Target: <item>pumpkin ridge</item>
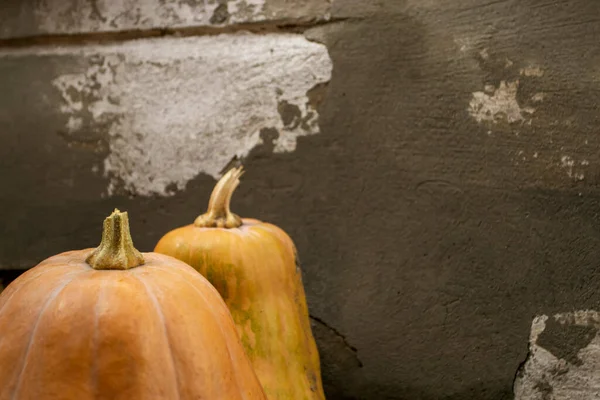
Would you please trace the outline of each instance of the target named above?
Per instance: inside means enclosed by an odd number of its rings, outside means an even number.
[[[219,297],[223,303],[225,303],[220,294],[208,280],[199,282],[204,285],[209,289],[212,290],[215,294],[219,296]],[[190,269],[185,269],[186,273],[191,277],[196,278],[198,278],[198,272],[194,270],[191,266]],[[172,269],[170,268],[165,268],[161,266],[153,266],[153,268],[155,268],[165,272],[172,273]],[[199,290],[193,285],[191,286],[193,286],[195,290]],[[130,272],[135,273],[135,270]],[[184,282],[189,283],[189,280]],[[206,301],[205,297],[202,298]]]
[[[11,399],[15,399],[17,396],[20,390],[23,378],[23,374],[27,366],[27,362],[30,355],[30,351],[36,335],[38,327],[44,313],[65,288],[74,281],[85,273],[85,270],[72,274],[73,276],[55,289],[45,301],[35,321],[35,323],[31,331],[27,346],[24,355],[22,356],[20,372],[17,376],[17,382],[12,394]]]
[[[184,283],[191,287],[195,291],[196,291],[203,300],[209,312],[215,320],[218,327],[223,337],[225,337],[224,330],[220,320],[216,316],[213,310],[209,305],[210,305],[203,292],[199,290],[196,286],[189,281],[184,279]],[[233,374],[237,391],[242,392],[243,400],[247,399],[246,395],[241,389],[237,374]],[[234,366],[236,365],[231,354],[231,350],[227,341],[225,341],[225,347],[227,351],[231,365]],[[169,274],[175,275],[171,269],[160,266],[156,266],[156,268]],[[211,286],[211,287],[220,298],[220,294]],[[189,273],[192,277],[192,271],[189,271]]]
[[[104,298],[106,290],[106,284],[109,279],[103,278],[94,307],[94,322],[92,344],[93,348],[92,349],[93,361],[92,366],[90,372],[91,377],[90,378],[93,389],[92,390],[95,399],[98,397],[97,390],[98,392],[98,365],[97,361],[98,347],[99,323],[99,313],[100,301]]]
[[[177,392],[177,398],[180,399],[181,398],[180,387],[180,381],[177,369],[175,363],[174,355],[171,342],[169,338],[167,325],[163,310],[162,309],[158,300],[154,294],[150,289],[148,284],[143,277],[138,274],[131,273],[130,270],[130,274],[143,285],[149,298],[153,304],[163,327],[163,332],[167,344],[174,376],[176,384]]]
[[[16,294],[24,287],[34,280],[39,278],[44,275],[48,272],[52,271],[52,268],[47,268],[43,270],[36,273],[36,274],[29,277],[23,277],[26,278],[19,286],[17,286],[15,290],[11,292],[9,296],[0,307],[0,317],[5,307]],[[74,275],[84,271],[79,271],[81,272],[73,273]]]

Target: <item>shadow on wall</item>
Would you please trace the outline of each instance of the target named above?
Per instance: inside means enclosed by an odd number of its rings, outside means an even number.
[[[293,189],[243,203],[248,210],[285,228],[297,242],[303,262],[311,314],[326,324],[314,327],[323,363],[323,379],[330,399],[399,399],[504,400],[513,399],[513,381],[520,364],[526,359],[531,321],[538,313],[594,307],[600,299],[599,244],[596,218],[598,193],[594,183],[575,187],[559,165],[548,174],[549,165],[516,163],[515,153],[536,144],[550,153],[565,143],[548,144],[547,138],[572,133],[571,120],[555,126],[554,114],[577,114],[578,131],[594,125],[597,118],[591,99],[600,101],[596,88],[565,88],[575,67],[565,60],[579,59],[595,45],[580,31],[563,23],[553,8],[531,11],[525,5],[519,9],[520,27],[539,43],[544,41],[547,20],[558,27],[555,40],[543,51],[514,29],[513,2],[498,2],[483,14],[477,7],[461,9],[462,20],[452,21],[452,13],[431,14],[429,22],[402,15],[379,16],[369,21],[346,23],[326,28],[324,36],[335,65],[327,99],[320,108],[322,134],[300,139],[294,155],[249,156],[247,178],[257,182],[260,176],[283,183],[287,176],[301,177]],[[529,79],[519,78],[528,90],[552,90],[560,101],[538,105],[531,124],[479,121],[468,112],[474,94],[525,67],[528,53],[543,61],[551,52],[557,71]],[[507,36],[486,35],[464,51],[453,37],[483,29],[464,16],[470,12],[494,20]],[[564,45],[570,34],[581,34],[581,47]],[[507,69],[488,64],[508,57],[513,65]],[[482,49],[487,49],[490,62],[482,59]]]

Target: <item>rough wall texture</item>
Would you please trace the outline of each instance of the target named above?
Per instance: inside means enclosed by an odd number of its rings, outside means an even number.
[[[0,38],[16,38],[40,35],[66,35],[111,32],[227,26],[241,23],[246,24],[270,21],[297,23],[328,20],[330,16],[331,0],[125,0],[121,1],[105,0],[4,0],[0,17]]]
[[[90,151],[107,153],[104,163],[91,167],[111,179],[105,194],[112,196],[120,189],[137,196],[168,195],[185,188],[185,184],[202,172],[217,178],[233,158],[243,158],[262,141],[259,133],[264,129],[275,129],[278,133],[274,146],[274,152],[295,151],[297,136],[319,133],[317,113],[309,98],[312,89],[328,82],[331,76],[331,62],[325,46],[310,42],[298,34],[274,33],[266,36],[239,33],[207,37],[132,41],[120,45],[78,46],[61,49],[28,48],[24,50],[4,52],[4,56],[25,64],[32,53],[56,66],[51,84],[61,97],[59,110],[66,118],[62,129],[67,145],[73,146],[90,139],[90,134],[95,134],[96,144]]]
[[[204,208],[216,175],[233,156],[243,157],[248,171],[233,203],[237,213],[274,222],[289,232],[299,246],[315,334],[320,347],[329,399],[505,399],[552,390],[555,399],[578,398],[571,382],[584,382],[594,364],[595,325],[576,323],[563,334],[565,345],[584,349],[575,356],[550,335],[573,310],[598,309],[600,240],[598,213],[600,162],[597,106],[600,102],[600,3],[593,0],[554,1],[546,0],[436,0],[304,2],[300,9],[281,7],[293,14],[273,17],[263,11],[260,30],[244,25],[252,33],[235,33],[236,26],[219,23],[208,31],[186,31],[186,39],[171,36],[131,42],[117,36],[105,37],[106,24],[63,15],[87,15],[86,7],[106,2],[71,1],[67,14],[64,1],[2,3],[4,46],[0,54],[0,175],[4,187],[0,196],[0,266],[8,271],[32,266],[53,253],[98,243],[98,222],[116,206],[129,211],[137,246],[148,251],[165,231],[193,220]],[[576,363],[562,382],[551,374],[538,389],[532,387],[547,370],[562,365],[562,360]],[[202,4],[188,14],[183,25],[205,26],[213,15]],[[115,30],[144,30],[169,25],[178,30],[173,20],[150,17],[149,25],[116,25]],[[10,38],[65,33],[76,34],[57,48],[52,40],[15,41]],[[157,10],[153,1],[140,1],[145,10]],[[117,15],[121,10],[104,7],[102,15]],[[159,168],[166,159],[173,168]],[[580,324],[588,333],[581,340]],[[39,11],[49,18],[33,18]]]

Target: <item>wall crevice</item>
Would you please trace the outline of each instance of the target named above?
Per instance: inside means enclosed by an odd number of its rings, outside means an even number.
[[[310,315],[310,319],[315,322],[321,325],[331,332],[342,341],[343,345],[353,353],[358,363],[359,367],[363,368],[363,364],[358,355],[358,349],[349,343],[345,335],[318,317]]]
[[[0,39],[0,49],[9,49],[46,46],[78,46],[92,44],[105,44],[142,39],[168,37],[212,36],[242,32],[257,34],[286,33],[295,33],[302,34],[309,29],[348,21],[352,18],[331,18],[327,20],[291,20],[287,19],[235,24],[224,26],[203,26],[172,28],[158,28],[143,30],[130,30],[91,32],[72,34],[49,34],[21,37]]]

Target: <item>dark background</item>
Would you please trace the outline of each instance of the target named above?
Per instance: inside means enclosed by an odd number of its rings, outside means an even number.
[[[594,0],[418,1],[340,1],[334,4],[333,22],[302,28],[307,36],[327,45],[334,63],[333,81],[318,91],[321,134],[300,138],[295,153],[273,154],[270,148],[274,132],[264,131],[265,143],[243,161],[247,171],[232,203],[236,213],[276,223],[290,234],[299,248],[314,331],[320,350],[328,399],[511,399],[514,376],[527,355],[529,329],[534,315],[598,307],[600,244],[599,196],[600,2]],[[203,211],[215,180],[201,175],[172,198],[99,198],[107,182],[90,170],[104,155],[66,146],[66,142],[54,132],[65,122],[34,99],[46,89],[53,70],[41,67],[46,61],[34,58],[23,61],[0,59],[0,262],[4,283],[48,256],[67,250],[94,246],[99,240],[101,220],[116,207],[129,211],[136,247],[148,252],[165,231],[190,222]],[[531,105],[536,112],[510,124],[501,114],[496,122],[478,122],[468,112],[473,93],[518,80],[517,100],[522,109]],[[581,179],[569,175],[564,156],[588,163],[574,166]],[[76,182],[76,190],[67,193],[58,182],[68,175]],[[520,70],[535,65],[543,71],[542,76],[528,76]],[[533,104],[531,96],[543,92],[544,100]]]

